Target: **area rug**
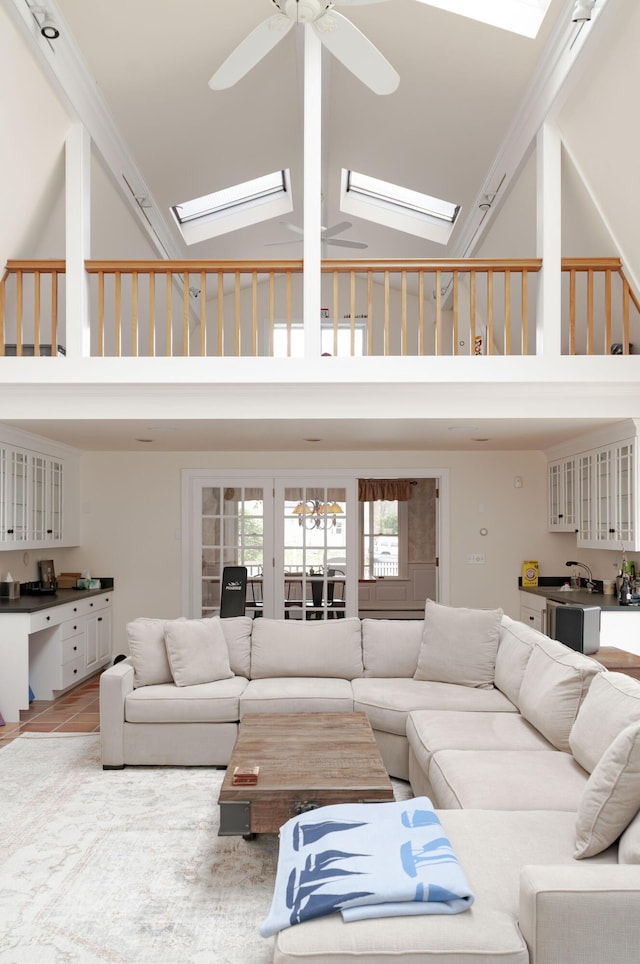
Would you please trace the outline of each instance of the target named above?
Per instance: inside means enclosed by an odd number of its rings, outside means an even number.
[[[98,735],[68,738],[29,739],[21,736],[0,751],[0,960],[4,964],[155,964],[269,964],[273,955],[273,939],[261,939],[257,929],[269,912],[275,874],[278,842],[276,836],[260,836],[249,842],[240,837],[218,837],[218,794],[224,772],[205,768],[128,768],[118,771],[101,770]],[[396,796],[410,796],[407,784],[395,783]]]

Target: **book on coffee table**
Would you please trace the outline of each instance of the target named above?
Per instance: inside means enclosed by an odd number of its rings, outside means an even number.
[[[233,772],[232,781],[232,785],[237,786],[250,786],[257,785],[260,766],[235,766]]]

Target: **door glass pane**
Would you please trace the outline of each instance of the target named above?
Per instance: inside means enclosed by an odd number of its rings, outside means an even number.
[[[310,619],[323,619],[344,615],[345,599],[346,547],[347,520],[346,515],[346,491],[343,487],[298,486],[285,488],[283,509],[285,618]]]
[[[264,503],[262,487],[224,486],[207,486],[202,488],[201,505],[202,595],[202,616],[212,616],[220,607],[220,590],[223,568],[227,565],[237,565],[246,566],[249,583],[247,595],[247,613],[261,611],[262,589],[261,585],[264,560]]]

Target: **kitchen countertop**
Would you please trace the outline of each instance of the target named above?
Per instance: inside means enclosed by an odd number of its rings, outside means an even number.
[[[4,613],[23,614],[34,613],[89,597],[100,595],[113,591],[113,587],[89,590],[83,589],[60,589],[54,594],[39,594],[33,595],[23,594],[17,599],[10,600],[6,599],[0,599],[0,616]]]
[[[550,600],[566,604],[575,604],[585,606],[595,606],[604,611],[625,612],[629,610],[634,611],[640,608],[638,602],[627,607],[619,605],[617,598],[597,591],[588,592],[584,589],[570,590],[562,590],[561,585],[553,586],[540,586],[536,588],[520,587],[521,591],[544,597]]]

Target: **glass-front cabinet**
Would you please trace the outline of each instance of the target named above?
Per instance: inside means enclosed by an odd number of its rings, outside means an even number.
[[[548,526],[549,531],[564,532],[578,531],[577,493],[578,489],[577,474],[578,470],[576,458],[572,457],[548,463],[548,507],[549,511]]]
[[[633,550],[637,548],[636,515],[637,494],[635,456],[636,440],[629,439],[586,453],[579,458],[580,521],[578,547]]]
[[[9,446],[1,446],[0,451],[0,543],[6,548],[16,545],[21,547],[34,546],[52,546],[63,543],[63,460]]]

